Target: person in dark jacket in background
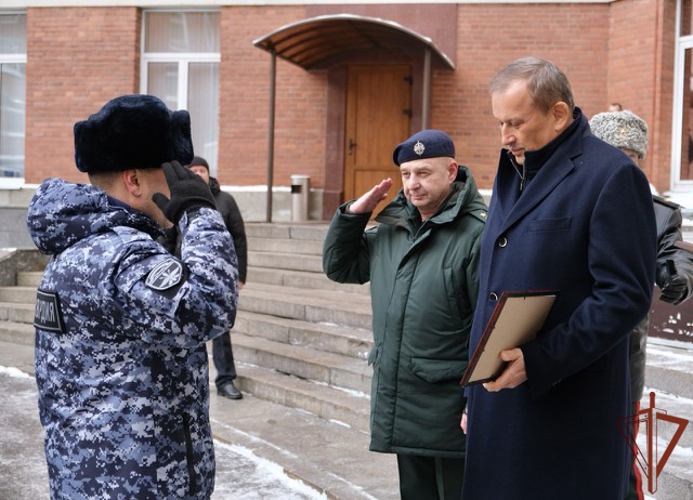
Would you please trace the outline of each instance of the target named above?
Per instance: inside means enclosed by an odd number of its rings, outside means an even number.
[[[246,282],[247,269],[247,243],[244,224],[240,211],[233,197],[228,193],[222,191],[216,178],[210,177],[209,166],[204,158],[195,156],[189,168],[208,183],[215,200],[217,210],[221,213],[227,228],[233,238],[238,258],[239,281],[238,286],[240,292]],[[235,386],[233,382],[237,377],[233,355],[230,332],[226,332],[212,341],[213,360],[217,373],[215,384],[219,394],[230,399],[242,399],[242,394]]]
[[[465,403],[459,383],[468,362],[467,342],[477,295],[477,269],[480,241],[486,217],[486,207],[469,170],[456,162],[454,145],[448,134],[435,130],[424,130],[397,146],[393,154],[394,163],[400,167],[403,188],[375,219],[381,225],[364,231],[373,211],[392,186],[392,179],[386,179],[361,197],[338,208],[326,236],[323,253],[323,267],[329,279],[344,283],[371,283],[374,344],[368,361],[374,368],[371,396],[371,451],[397,454],[402,500],[460,500],[463,479],[465,439],[458,425]]]
[[[674,245],[682,240],[681,227],[682,217],[679,205],[653,195],[657,232],[657,258],[656,281],[661,290],[660,300],[677,305],[681,304],[693,296],[693,254]],[[648,143],[648,128],[646,122],[630,111],[602,112],[592,118],[589,123],[593,134],[607,143],[620,149],[639,166],[647,151]],[[646,345],[649,322],[649,314],[633,331],[630,337],[630,356],[629,361],[631,380],[631,415],[637,414],[645,385]],[[634,456],[631,452],[631,462],[627,500],[636,500],[644,498],[641,475]],[[632,436],[638,436],[637,420],[635,428],[631,428]]]

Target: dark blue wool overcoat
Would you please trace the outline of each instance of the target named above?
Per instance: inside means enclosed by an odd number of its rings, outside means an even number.
[[[629,402],[628,335],[649,310],[655,274],[656,230],[650,191],[644,174],[621,152],[592,136],[586,119],[576,107],[578,124],[554,151],[518,199],[520,180],[507,155],[502,152],[481,249],[478,302],[470,338],[470,354],[476,347],[503,290],[559,289],[560,293],[538,338],[522,346],[529,380],[515,389],[490,394],[480,385],[468,388],[469,412],[464,500],[534,500],[577,499],[622,500],[626,475],[626,442],[616,422],[627,415]]]

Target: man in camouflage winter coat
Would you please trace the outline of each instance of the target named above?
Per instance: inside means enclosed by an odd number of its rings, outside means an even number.
[[[39,412],[45,431],[45,448],[52,499],[209,499],[214,487],[214,457],[208,412],[209,390],[206,342],[231,328],[235,318],[238,272],[233,244],[206,183],[177,162],[187,163],[193,158],[189,116],[185,111],[171,112],[158,98],[135,94],[116,98],[87,120],[75,124],[75,155],[78,169],[89,174],[92,187],[49,178],[38,189],[28,209],[28,228],[40,252],[53,255],[40,284],[36,307],[36,375],[39,391]],[[169,221],[177,224],[182,234],[182,258],[177,260],[155,241]]]

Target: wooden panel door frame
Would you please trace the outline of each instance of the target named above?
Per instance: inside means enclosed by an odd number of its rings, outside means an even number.
[[[346,116],[346,103],[348,68],[350,64],[372,64],[376,65],[403,64],[409,64],[412,68],[413,79],[411,105],[413,113],[410,134],[421,129],[422,120],[422,110],[423,54],[415,55],[400,53],[381,54],[377,53],[361,53],[345,57],[327,69],[327,105],[326,114],[325,177],[325,188],[323,194],[323,220],[331,220],[338,206],[345,201],[344,194],[344,171],[346,142],[345,138]]]
[[[344,156],[344,198],[348,199],[357,197],[385,177],[391,177],[395,183],[391,193],[396,193],[401,186],[397,171],[390,158],[391,149],[400,141],[406,139],[411,129],[413,96],[412,91],[412,65],[406,64],[374,65],[370,64],[354,64],[349,67],[347,83]],[[381,101],[386,102],[387,109],[380,110],[385,114],[372,113]],[[371,87],[375,83],[380,84],[379,88]],[[384,118],[384,123],[377,123]]]

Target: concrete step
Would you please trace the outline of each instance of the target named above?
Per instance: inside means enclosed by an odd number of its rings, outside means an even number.
[[[330,280],[322,273],[295,271],[257,267],[248,267],[248,281],[251,283],[261,283],[286,286],[298,288],[311,289],[330,290],[354,293],[370,294],[370,284],[361,285],[357,284],[341,284]]]
[[[39,286],[43,275],[43,271],[38,272],[17,272],[17,286],[24,286],[36,288]]]
[[[0,321],[8,321],[22,323],[33,324],[34,319],[35,305],[33,304],[24,304],[16,303],[0,302]]]
[[[20,323],[9,321],[0,321],[0,341],[14,344],[34,346],[35,342],[35,330],[33,324]]]
[[[271,224],[263,223],[245,223],[246,234],[248,238],[274,238],[287,239],[324,241],[329,225],[324,223],[288,224],[275,223]]]
[[[367,296],[358,294],[305,290],[296,288],[253,283],[249,283],[240,294],[238,310],[255,313],[319,323],[320,322],[367,330],[372,327],[372,319],[370,302]]]
[[[250,336],[256,336],[277,342],[305,347],[321,351],[334,353],[365,360],[373,344],[372,333],[368,330],[341,327],[327,324],[314,323],[240,311],[237,316],[233,333],[243,333]]]
[[[251,248],[248,252],[248,266],[278,269],[283,269],[299,271],[307,271],[317,273],[322,273],[322,257],[318,255],[302,255],[298,256],[289,254],[273,252],[256,252]]]
[[[290,293],[291,295],[300,296],[304,298],[316,299],[320,301],[332,303],[352,303],[370,306],[370,298],[360,293],[351,293],[343,290],[339,290],[327,293],[323,290],[297,287],[281,286],[259,283],[250,283],[245,289],[257,291],[265,291],[269,293],[281,293],[285,294]]]
[[[7,287],[0,287],[0,303],[4,302],[8,303],[33,304],[35,303],[37,290],[36,287],[28,286],[11,286]]]
[[[663,391],[671,394],[675,394],[686,398],[693,399],[693,344],[686,344],[679,342],[667,342],[663,340],[650,338],[647,347],[646,385],[656,391]]]
[[[253,251],[298,254],[322,255],[323,242],[318,240],[301,240],[291,239],[269,238],[256,238],[248,238],[248,248]]]
[[[276,370],[280,372],[327,385],[366,394],[370,392],[372,369],[367,365],[366,361],[332,353],[323,352],[308,348],[271,341],[263,338],[249,336],[239,333],[232,333],[232,341],[234,356],[239,362]]]
[[[365,395],[361,395],[333,389],[328,386],[290,376],[271,370],[250,365],[240,363],[237,367],[238,375],[237,386],[244,392],[260,398],[292,408],[300,409],[311,413],[327,420],[366,432],[369,428],[369,398]]]
[[[657,481],[656,500],[693,500],[693,467],[690,466],[693,462],[693,449],[689,448],[684,449],[676,448],[670,457]],[[663,442],[659,449],[666,449]],[[646,479],[644,479],[646,485]]]

